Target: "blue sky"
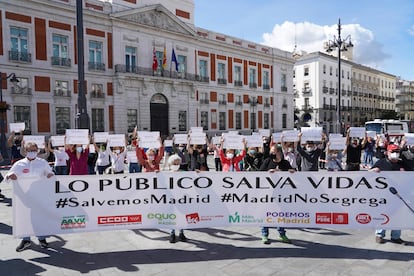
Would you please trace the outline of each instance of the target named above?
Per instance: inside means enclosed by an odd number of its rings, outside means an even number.
[[[342,30],[342,38],[351,35],[354,46],[354,61],[393,75],[399,76],[404,79],[414,81],[414,0],[346,0],[342,1],[334,0],[234,0],[194,0],[195,6],[195,25],[202,28],[293,52],[296,32],[296,42],[299,50],[310,52],[317,51],[324,51],[323,42],[333,38],[337,33],[338,18],[341,18]]]

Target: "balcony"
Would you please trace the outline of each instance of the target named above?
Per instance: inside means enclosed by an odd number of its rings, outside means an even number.
[[[235,104],[237,106],[242,106],[243,105],[242,101],[236,101]]]
[[[329,88],[329,94],[334,94],[335,93],[335,89],[333,88]]]
[[[289,106],[286,104],[282,104],[282,108],[287,108]]]
[[[328,110],[330,109],[330,105],[326,104],[323,104],[323,109]]]
[[[58,88],[56,89],[54,89],[54,96],[63,97],[71,97],[71,91],[66,89]]]
[[[263,89],[266,90],[270,90],[270,85],[268,84],[263,84]]]
[[[242,81],[240,80],[235,80],[234,82],[234,86],[238,87],[242,87],[243,85]]]
[[[310,87],[306,87],[302,89],[302,93],[305,95],[307,95],[311,94],[312,91]]]
[[[88,69],[91,70],[101,71],[105,71],[105,65],[104,63],[94,62],[88,62]]]
[[[210,78],[206,76],[196,75],[196,81],[203,82],[204,82],[208,83],[210,80]]]
[[[56,57],[52,56],[51,59],[51,65],[54,66],[71,67],[71,59],[69,58]]]
[[[31,54],[26,52],[14,51],[9,51],[9,61],[13,61],[24,62],[30,63],[31,61]]]
[[[217,81],[218,84],[225,85],[227,84],[227,79],[224,79],[218,78]]]
[[[287,92],[287,87],[285,86],[281,86],[281,91],[283,92]]]
[[[324,86],[322,90],[323,93],[326,94],[327,94],[329,90],[328,87]]]
[[[313,109],[313,107],[309,105],[302,105],[302,110],[305,111],[312,111]]]
[[[11,94],[12,94],[19,95],[17,94],[24,95],[32,95],[32,89],[28,87],[22,87],[14,86],[12,87],[11,88]]]
[[[249,88],[257,88],[257,83],[249,83]]]
[[[265,108],[269,108],[270,107],[270,103],[264,103],[264,106]],[[283,105],[282,104],[282,106],[283,106]]]
[[[91,98],[96,99],[104,99],[105,97],[104,93],[100,90],[92,90],[91,93]]]
[[[227,103],[228,102],[224,100],[220,100],[219,103],[219,105],[226,105]]]
[[[209,100],[207,99],[200,99],[200,104],[207,104],[205,105],[209,104]]]

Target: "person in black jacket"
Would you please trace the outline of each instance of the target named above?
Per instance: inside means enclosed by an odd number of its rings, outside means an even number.
[[[276,145],[273,145],[270,149],[269,153],[269,157],[264,160],[260,168],[260,171],[268,171],[272,173],[279,171],[286,171],[295,172],[295,169],[293,169],[288,161],[284,159],[284,155],[282,149]],[[285,228],[281,227],[277,227],[279,234],[279,238],[281,242],[287,243],[291,243],[290,239],[286,236],[286,232]],[[264,244],[270,244],[269,237],[268,239],[269,233],[269,227],[262,227],[262,240]]]

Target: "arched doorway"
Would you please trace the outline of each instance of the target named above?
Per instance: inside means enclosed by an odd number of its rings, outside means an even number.
[[[169,110],[168,101],[166,97],[163,95],[158,93],[152,96],[150,103],[151,128],[151,131],[160,131],[161,136],[170,134],[169,133],[169,116],[168,118]]]

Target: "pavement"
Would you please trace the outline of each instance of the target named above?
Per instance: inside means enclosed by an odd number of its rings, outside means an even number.
[[[235,227],[186,230],[187,242],[168,243],[168,229],[149,229],[114,231],[60,235],[48,238],[50,248],[41,250],[37,240],[32,238],[32,247],[19,253],[14,250],[21,240],[12,237],[12,188],[10,184],[2,182],[0,187],[6,198],[0,200],[0,275],[149,275],[192,275],[305,275],[309,276],[324,275],[414,275],[414,230],[403,230],[402,238],[410,243],[405,246],[390,243],[388,231],[385,244],[376,244],[373,230],[300,229],[287,229],[287,234],[293,244],[286,244],[278,241],[278,235],[275,229],[270,230],[271,245],[262,244],[260,229],[255,227]]]

